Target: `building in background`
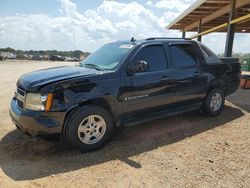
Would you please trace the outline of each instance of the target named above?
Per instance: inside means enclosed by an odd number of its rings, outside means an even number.
[[[0,56],[1,58],[0,59],[4,60],[5,59],[16,59],[16,54],[15,54],[11,52],[0,52]]]

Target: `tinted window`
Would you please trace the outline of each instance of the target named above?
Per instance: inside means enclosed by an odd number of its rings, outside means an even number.
[[[194,66],[197,64],[197,58],[194,47],[192,45],[188,44],[179,44],[177,45],[171,45],[170,48],[172,56],[173,66],[177,68],[183,67]]]
[[[162,70],[167,68],[167,66],[164,48],[162,45],[155,45],[151,46],[148,46],[143,48],[137,53],[135,59],[134,57],[133,63],[139,60],[142,60],[147,62],[149,66],[149,71],[157,71]]]

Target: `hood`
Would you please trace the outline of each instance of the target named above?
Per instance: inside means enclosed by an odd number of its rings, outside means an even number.
[[[99,71],[82,67],[74,66],[65,66],[61,67],[58,67],[40,70],[25,74],[20,77],[17,83],[17,86],[22,88],[26,90],[27,91],[35,91],[39,90],[40,87],[51,83],[59,81],[76,77],[84,76],[95,75],[99,73]]]

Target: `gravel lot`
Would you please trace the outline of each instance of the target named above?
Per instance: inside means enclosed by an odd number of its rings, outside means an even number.
[[[227,99],[225,110],[221,115],[211,118],[200,116],[197,111],[191,112],[150,123],[136,126],[118,129],[115,134],[113,140],[100,150],[93,152],[82,154],[58,142],[46,142],[39,139],[29,137],[16,130],[14,125],[11,121],[8,112],[9,104],[15,90],[17,78],[24,73],[43,68],[65,65],[74,65],[74,63],[24,62],[0,62],[0,162],[0,187],[108,187],[234,187],[250,187],[250,90],[239,90]]]

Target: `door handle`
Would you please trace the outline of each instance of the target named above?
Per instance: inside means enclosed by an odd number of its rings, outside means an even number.
[[[202,73],[199,71],[195,71],[193,74],[193,76],[198,76]]]
[[[170,81],[172,79],[170,77],[166,76],[162,76],[161,81]]]

